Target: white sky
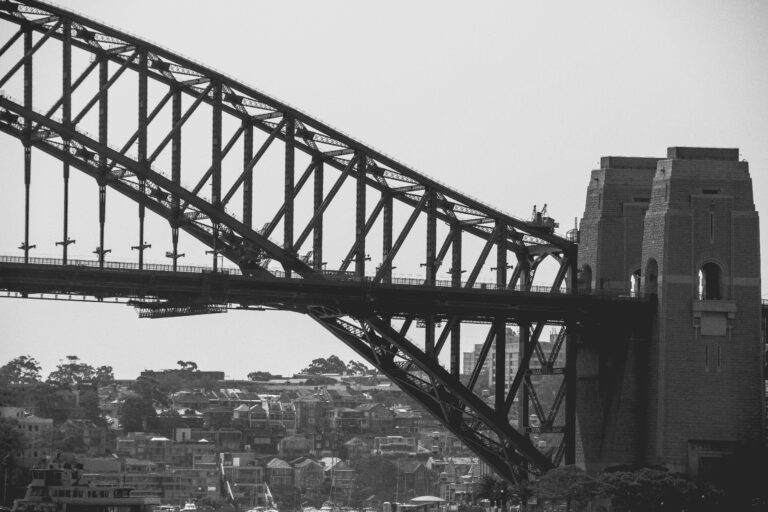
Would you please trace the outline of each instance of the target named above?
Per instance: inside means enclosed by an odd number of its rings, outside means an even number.
[[[422,2],[298,2],[106,1],[67,0],[67,7],[197,60],[270,94],[423,172],[503,210],[527,218],[533,205],[545,204],[564,230],[582,215],[589,174],[603,155],[664,156],[669,145],[737,147],[750,166],[758,212],[768,211],[768,30],[768,3],[759,1],[529,2]],[[307,318],[286,312],[240,313],[161,320],[139,320],[130,308],[119,306],[0,299],[0,364],[20,354],[31,354],[50,372],[64,355],[75,354],[93,365],[111,364],[119,378],[134,378],[142,369],[172,367],[178,359],[197,361],[202,369],[218,369],[237,379],[254,370],[291,373],[315,358],[336,353],[346,360],[356,356]],[[0,134],[0,167],[18,178],[0,187],[0,198],[21,194],[20,143]],[[0,237],[0,252],[18,254],[18,235]],[[158,249],[146,258],[159,262],[169,243],[153,241]],[[760,229],[764,256],[768,236],[765,218]],[[1,24],[0,45],[11,35],[9,25]],[[89,255],[92,245],[76,245],[71,251]],[[56,254],[56,249],[46,247],[33,254]],[[768,276],[768,264],[762,259],[763,284]],[[465,348],[482,339],[464,339]],[[56,213],[47,221],[60,224]],[[53,176],[60,183],[60,165]]]

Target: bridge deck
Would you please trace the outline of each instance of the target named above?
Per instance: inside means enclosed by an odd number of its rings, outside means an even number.
[[[101,270],[96,261],[70,260],[66,266],[59,260],[37,258],[26,264],[13,257],[1,257],[0,262],[0,289],[20,294],[60,294],[62,299],[72,295],[181,303],[233,304],[242,307],[262,306],[294,310],[309,306],[326,306],[361,315],[374,314],[399,316],[405,314],[449,316],[458,315],[467,320],[484,321],[503,315],[511,320],[558,321],[568,317],[591,318],[610,313],[630,317],[643,317],[651,312],[650,300],[637,297],[564,293],[540,287],[529,291],[503,290],[490,283],[477,283],[472,287],[459,288],[446,286],[441,282],[434,286],[426,286],[423,280],[407,278],[393,279],[391,283],[375,283],[370,279],[356,279],[347,274],[328,273],[325,279],[286,278],[270,274],[259,276],[244,276],[239,271],[228,269],[217,272],[205,267],[179,267],[175,273],[165,265],[146,265],[142,271],[135,264],[110,262]]]

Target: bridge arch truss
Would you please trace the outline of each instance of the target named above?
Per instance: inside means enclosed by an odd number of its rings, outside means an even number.
[[[105,236],[107,192],[119,194],[138,204],[135,279],[150,271],[144,257],[149,245],[143,234],[146,210],[168,222],[171,242],[169,275],[178,269],[180,231],[208,248],[213,275],[251,291],[232,299],[225,295],[124,292],[126,297],[169,306],[223,302],[290,310],[307,314],[417,400],[502,476],[513,482],[529,471],[538,472],[575,459],[574,333],[585,312],[575,302],[577,245],[556,234],[549,223],[519,220],[424,175],[288,105],[231,78],[163,48],[64,9],[34,0],[0,1],[0,25],[9,37],[0,43],[0,90],[0,131],[22,142],[24,151],[25,230],[20,261],[0,279],[0,287],[25,294],[74,291],[94,295],[87,286],[58,283],[33,285],[7,276],[20,276],[35,263],[29,221],[33,149],[51,156],[62,164],[61,257],[59,275],[71,266],[68,180],[72,169],[92,178],[99,197],[99,236],[97,272],[110,273]],[[271,169],[279,154],[281,197],[272,211],[255,213],[254,195],[264,179],[262,166],[270,154]],[[490,365],[496,375],[503,375],[510,348],[508,328],[515,324],[519,331],[519,368],[511,382],[497,377],[488,397],[479,395],[481,373]],[[487,330],[475,367],[460,371],[462,323],[482,323]],[[127,81],[133,92],[129,136],[120,139],[111,131],[110,115],[127,101],[116,92]],[[57,67],[60,85],[40,84],[32,64],[39,54],[53,47],[59,56]],[[422,275],[406,283],[393,274],[397,262],[414,256],[402,248],[416,238],[423,253],[416,256]],[[211,148],[206,162],[181,160],[189,126],[202,123],[207,127],[192,143]],[[34,105],[34,89],[58,87],[60,97],[50,105]],[[354,213],[345,225],[329,220],[329,210],[343,202]],[[535,278],[543,262],[553,262],[555,269],[541,288]],[[542,379],[556,379],[553,395],[545,399],[535,391]],[[557,440],[542,450],[531,438],[540,434]],[[344,255],[338,265],[325,262],[331,246]],[[495,282],[479,283],[482,271],[491,265]],[[561,331],[547,344],[545,326],[556,325]],[[238,276],[227,277],[221,258],[233,264]],[[266,296],[257,291],[270,282],[280,289]],[[445,350],[449,355],[447,368],[438,359]],[[75,74],[72,63],[88,61]],[[479,249],[468,259],[468,245]]]

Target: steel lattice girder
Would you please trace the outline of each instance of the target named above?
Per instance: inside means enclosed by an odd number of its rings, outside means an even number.
[[[380,214],[384,224],[383,261],[373,281],[387,283],[391,278],[392,262],[418,216],[427,216],[426,282],[433,285],[436,273],[451,246],[453,286],[472,288],[491,250],[496,247],[497,288],[530,291],[537,267],[546,256],[557,260],[560,268],[550,288],[556,292],[565,284],[575,290],[576,246],[539,224],[521,221],[452,189],[254,89],[167,50],[68,11],[37,1],[0,1],[0,18],[21,28],[0,50],[0,56],[23,35],[24,55],[0,81],[0,86],[23,68],[26,79],[23,104],[0,96],[0,130],[24,142],[26,174],[30,171],[29,148],[34,147],[65,163],[65,193],[69,165],[96,179],[100,187],[101,244],[97,249],[104,267],[103,225],[105,188],[110,187],[140,204],[139,263],[143,262],[143,213],[145,208],[168,220],[174,232],[174,269],[179,228],[212,249],[214,255],[220,253],[240,266],[247,275],[270,276],[261,263],[266,257],[280,262],[289,277],[293,272],[309,282],[323,282],[328,276],[319,271],[322,264],[322,215],[345,179],[352,178],[357,182],[354,240],[338,272],[342,275],[354,260],[357,279],[365,275],[365,240]],[[458,328],[462,318],[450,312],[451,323],[435,341],[435,314],[426,314],[427,340],[423,352],[404,336],[416,313],[411,311],[400,333],[389,327],[388,314],[361,312],[351,306],[327,315],[327,306],[282,302],[281,308],[309,312],[314,318],[414,396],[504,476],[514,480],[523,464],[542,470],[553,464],[509,425],[507,413],[515,394],[529,369],[521,370],[509,395],[497,386],[495,412],[458,381]],[[250,200],[244,195],[242,221],[224,209],[239,187],[252,188],[252,170],[269,146],[278,139],[285,145],[285,195],[283,204],[263,230],[252,229]],[[180,184],[181,164],[178,150],[185,121],[203,104],[212,107],[211,164],[192,190]],[[110,147],[107,135],[108,91],[129,69],[139,76],[139,127],[119,151]],[[63,97],[44,113],[33,110],[31,99],[31,61],[37,49],[52,40],[63,41]],[[296,240],[293,236],[294,198],[313,173],[315,177],[314,215]],[[226,193],[221,194],[221,163],[240,136],[244,141],[244,169]],[[462,234],[477,236],[486,243],[465,284],[460,281]],[[170,100],[172,104],[172,127],[150,153],[146,128]],[[73,118],[71,110],[71,95],[98,68],[98,92]],[[96,57],[75,81],[71,81],[71,48],[80,49]],[[392,231],[392,200],[411,208],[411,217],[395,240]],[[99,134],[97,139],[84,134],[77,124],[98,104]],[[500,325],[506,314],[472,299],[466,304]],[[149,111],[147,81],[170,87],[168,93]],[[296,183],[294,179],[294,149],[310,155],[312,162]],[[437,356],[450,333],[452,357],[450,374],[437,363]],[[153,167],[154,160],[171,145],[170,178]],[[297,252],[312,230],[314,257],[312,265],[296,256]],[[322,177],[324,166],[341,171],[335,185],[324,195]],[[222,115],[238,120],[239,127],[225,144],[222,134]],[[437,251],[435,224],[438,219],[450,225],[450,234]],[[381,193],[381,199],[366,219],[367,189]],[[254,154],[251,137],[254,127],[269,136]],[[282,247],[268,238],[280,220],[284,225]],[[518,258],[511,277],[506,276],[508,250]],[[198,193],[210,179],[213,193],[210,201]],[[562,321],[575,322],[584,312],[563,313]],[[573,411],[567,412],[566,430],[573,436]],[[181,94],[194,100],[182,114]],[[65,199],[63,253],[66,261],[66,203]],[[540,355],[537,338],[525,348]],[[472,430],[480,425],[493,436],[488,437]],[[139,145],[136,159],[126,153],[135,144]],[[33,46],[32,32],[44,34]],[[568,437],[568,453],[573,455],[573,439]],[[51,118],[61,107],[62,121]],[[108,61],[118,66],[110,77]],[[25,233],[25,262],[30,247]],[[359,328],[340,318],[347,315]],[[495,343],[503,344],[503,329]]]

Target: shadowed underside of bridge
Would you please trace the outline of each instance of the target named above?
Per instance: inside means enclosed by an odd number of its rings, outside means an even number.
[[[551,220],[523,222],[435,181],[267,95],[172,52],[76,14],[37,1],[0,1],[0,23],[8,39],[0,42],[0,89],[0,131],[21,141],[24,148],[24,236],[19,257],[0,261],[0,288],[23,297],[39,294],[60,298],[70,295],[124,299],[157,316],[215,311],[217,307],[266,307],[306,313],[389,377],[437,417],[502,476],[513,482],[528,470],[537,473],[575,458],[575,334],[583,327],[612,329],[641,322],[652,313],[646,301],[577,295],[576,286],[576,244],[555,234]],[[55,218],[61,223],[60,260],[33,259],[29,218],[33,148],[61,162],[63,207]],[[71,168],[92,178],[99,197],[97,262],[77,262],[70,258],[69,180]],[[136,264],[117,266],[106,259],[105,223],[108,189],[138,204],[138,240],[133,241]],[[147,210],[168,222],[171,242],[170,265],[163,268],[146,264],[145,214]],[[486,324],[487,330],[475,368],[464,369],[470,377],[460,380],[461,326],[466,322]],[[180,232],[211,252],[211,268],[188,271],[178,265]],[[255,211],[265,177],[263,167],[274,169],[279,161],[280,198],[271,212]],[[519,367],[510,383],[503,377],[509,352],[507,325],[519,328]],[[53,84],[36,78],[34,60],[53,51],[61,82]],[[482,399],[475,391],[492,349],[496,352],[491,367],[497,377],[489,398]],[[412,280],[398,279],[392,269],[416,258],[422,275]],[[554,378],[557,390],[551,397],[538,397],[535,383]],[[208,147],[204,159],[181,159],[188,139],[194,147]],[[547,323],[562,327],[547,351],[540,340]],[[37,88],[60,91],[53,104],[35,104]],[[533,433],[548,436],[548,450],[540,451],[530,439]],[[492,266],[493,283],[478,282],[485,266]],[[341,249],[341,263],[328,265],[328,254]],[[447,369],[438,360],[444,348],[451,353]],[[115,118],[130,131],[116,135]],[[536,273],[547,261],[553,271]],[[73,62],[84,63],[76,74]],[[534,414],[539,426],[528,424]]]

